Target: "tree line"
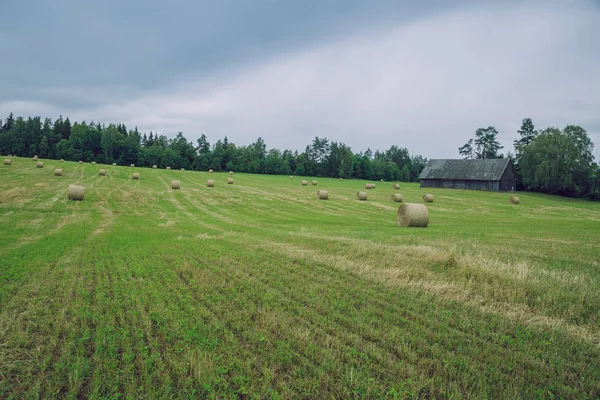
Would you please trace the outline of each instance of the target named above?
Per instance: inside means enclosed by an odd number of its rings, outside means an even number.
[[[268,149],[262,137],[247,146],[238,146],[224,137],[211,145],[204,134],[194,143],[186,139],[180,131],[174,139],[152,132],[141,134],[137,128],[130,130],[123,124],[103,124],[91,122],[71,122],[68,117],[55,119],[36,117],[14,117],[12,112],[4,121],[0,120],[0,154],[13,154],[26,157],[37,155],[42,158],[59,159],[125,165],[133,164],[148,167],[155,165],[161,168],[168,166],[179,169],[229,171],[269,174],[300,175],[378,180],[415,182],[428,160],[418,155],[411,155],[406,148],[394,145],[385,151],[373,150],[356,153],[346,144],[317,137],[301,152],[288,150]]]
[[[524,118],[521,127],[517,132],[520,138],[513,142],[515,153],[507,152],[507,157],[512,159],[517,173],[517,188],[521,190],[527,190],[573,197],[586,197],[596,200],[600,199],[600,166],[594,162],[593,149],[594,145],[583,127],[576,125],[568,125],[562,129],[551,127],[537,131],[531,118]],[[500,158],[505,156],[499,152],[503,148],[497,139],[498,131],[491,125],[490,127],[476,129],[475,138],[470,139],[462,146],[458,148],[459,154],[466,159],[477,159]]]

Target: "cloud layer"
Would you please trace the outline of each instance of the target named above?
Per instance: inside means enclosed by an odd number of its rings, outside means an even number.
[[[222,52],[212,60],[208,51],[205,62],[190,59],[166,60],[168,46],[177,46],[177,35],[187,34],[184,44],[202,35],[189,26],[171,37],[147,62],[160,64],[145,71],[144,60],[139,60],[139,76],[124,67],[110,64],[105,73],[96,80],[91,76],[44,85],[35,80],[9,84],[12,95],[0,97],[0,113],[14,112],[21,115],[67,115],[76,120],[117,121],[170,136],[182,131],[191,140],[205,132],[213,141],[226,135],[237,144],[247,144],[261,135],[270,147],[301,149],[318,135],[349,144],[356,150],[388,147],[393,144],[408,147],[411,152],[431,158],[455,158],[458,148],[481,126],[496,125],[505,151],[511,150],[522,118],[531,117],[538,128],[579,124],[586,128],[595,144],[600,148],[600,75],[596,72],[600,61],[600,11],[592,2],[575,2],[568,6],[555,3],[502,3],[481,5],[466,4],[455,9],[421,12],[413,10],[410,18],[372,12],[368,17],[355,17],[359,24],[351,26],[352,18],[331,17],[340,27],[328,30],[322,25],[326,18],[312,24],[322,32],[336,32],[298,40],[288,37],[279,41],[257,37],[246,40],[260,50]],[[108,35],[112,41],[136,33],[122,28]],[[219,29],[206,26],[202,34],[219,34]],[[148,43],[161,42],[161,37],[149,37]],[[163,74],[152,82],[151,73]],[[152,53],[149,45],[139,51]]]

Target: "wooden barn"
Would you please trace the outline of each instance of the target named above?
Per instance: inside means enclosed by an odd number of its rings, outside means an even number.
[[[509,159],[473,159],[467,160],[445,159],[438,159],[436,160],[430,160],[419,176],[421,188],[448,188],[478,190],[499,191],[507,191],[516,190],[516,177],[513,162]]]

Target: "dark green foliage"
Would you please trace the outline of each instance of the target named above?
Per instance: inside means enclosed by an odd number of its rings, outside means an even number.
[[[466,144],[459,148],[459,153],[466,159],[485,159],[502,158],[503,156],[498,152],[503,148],[500,144],[497,139],[498,132],[495,127],[491,126],[485,128],[477,128],[475,135],[475,139],[470,139]]]
[[[169,166],[174,169],[229,171],[269,174],[334,177],[394,181],[416,181],[427,160],[420,156],[411,156],[408,149],[394,145],[384,152],[376,151],[374,156],[370,149],[363,153],[355,154],[347,144],[316,137],[303,153],[274,149],[267,150],[266,142],[260,137],[248,146],[237,146],[225,137],[211,146],[203,133],[196,143],[188,142],[180,131],[175,138],[171,139],[153,132],[141,134],[138,129],[128,130],[124,124],[111,124],[107,126],[85,121],[71,125],[68,116],[64,121],[61,115],[53,124],[47,117],[42,125],[40,117],[30,118],[26,121],[21,117],[14,118],[11,113],[4,124],[0,123],[0,154],[16,154],[30,157],[37,154],[42,158],[64,158],[64,160],[106,163],[116,162],[121,165],[133,164],[148,167],[156,164],[160,169]]]

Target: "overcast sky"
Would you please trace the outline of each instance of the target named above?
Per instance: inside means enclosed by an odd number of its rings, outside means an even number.
[[[172,137],[180,130],[191,141],[205,133],[211,143],[226,136],[238,145],[247,145],[260,136],[272,147],[302,150],[316,136],[346,143],[356,151],[387,148],[394,143],[429,158],[458,158],[457,148],[473,136],[478,127],[496,126],[501,142],[510,152],[522,119],[530,116],[538,128],[576,124],[585,127],[596,146],[596,159],[600,159],[600,0],[526,1],[448,1],[260,0],[195,1],[191,0],[107,0],[91,2],[78,0],[0,0],[0,119],[12,111],[17,115],[51,117],[68,116],[74,121],[119,122]]]

